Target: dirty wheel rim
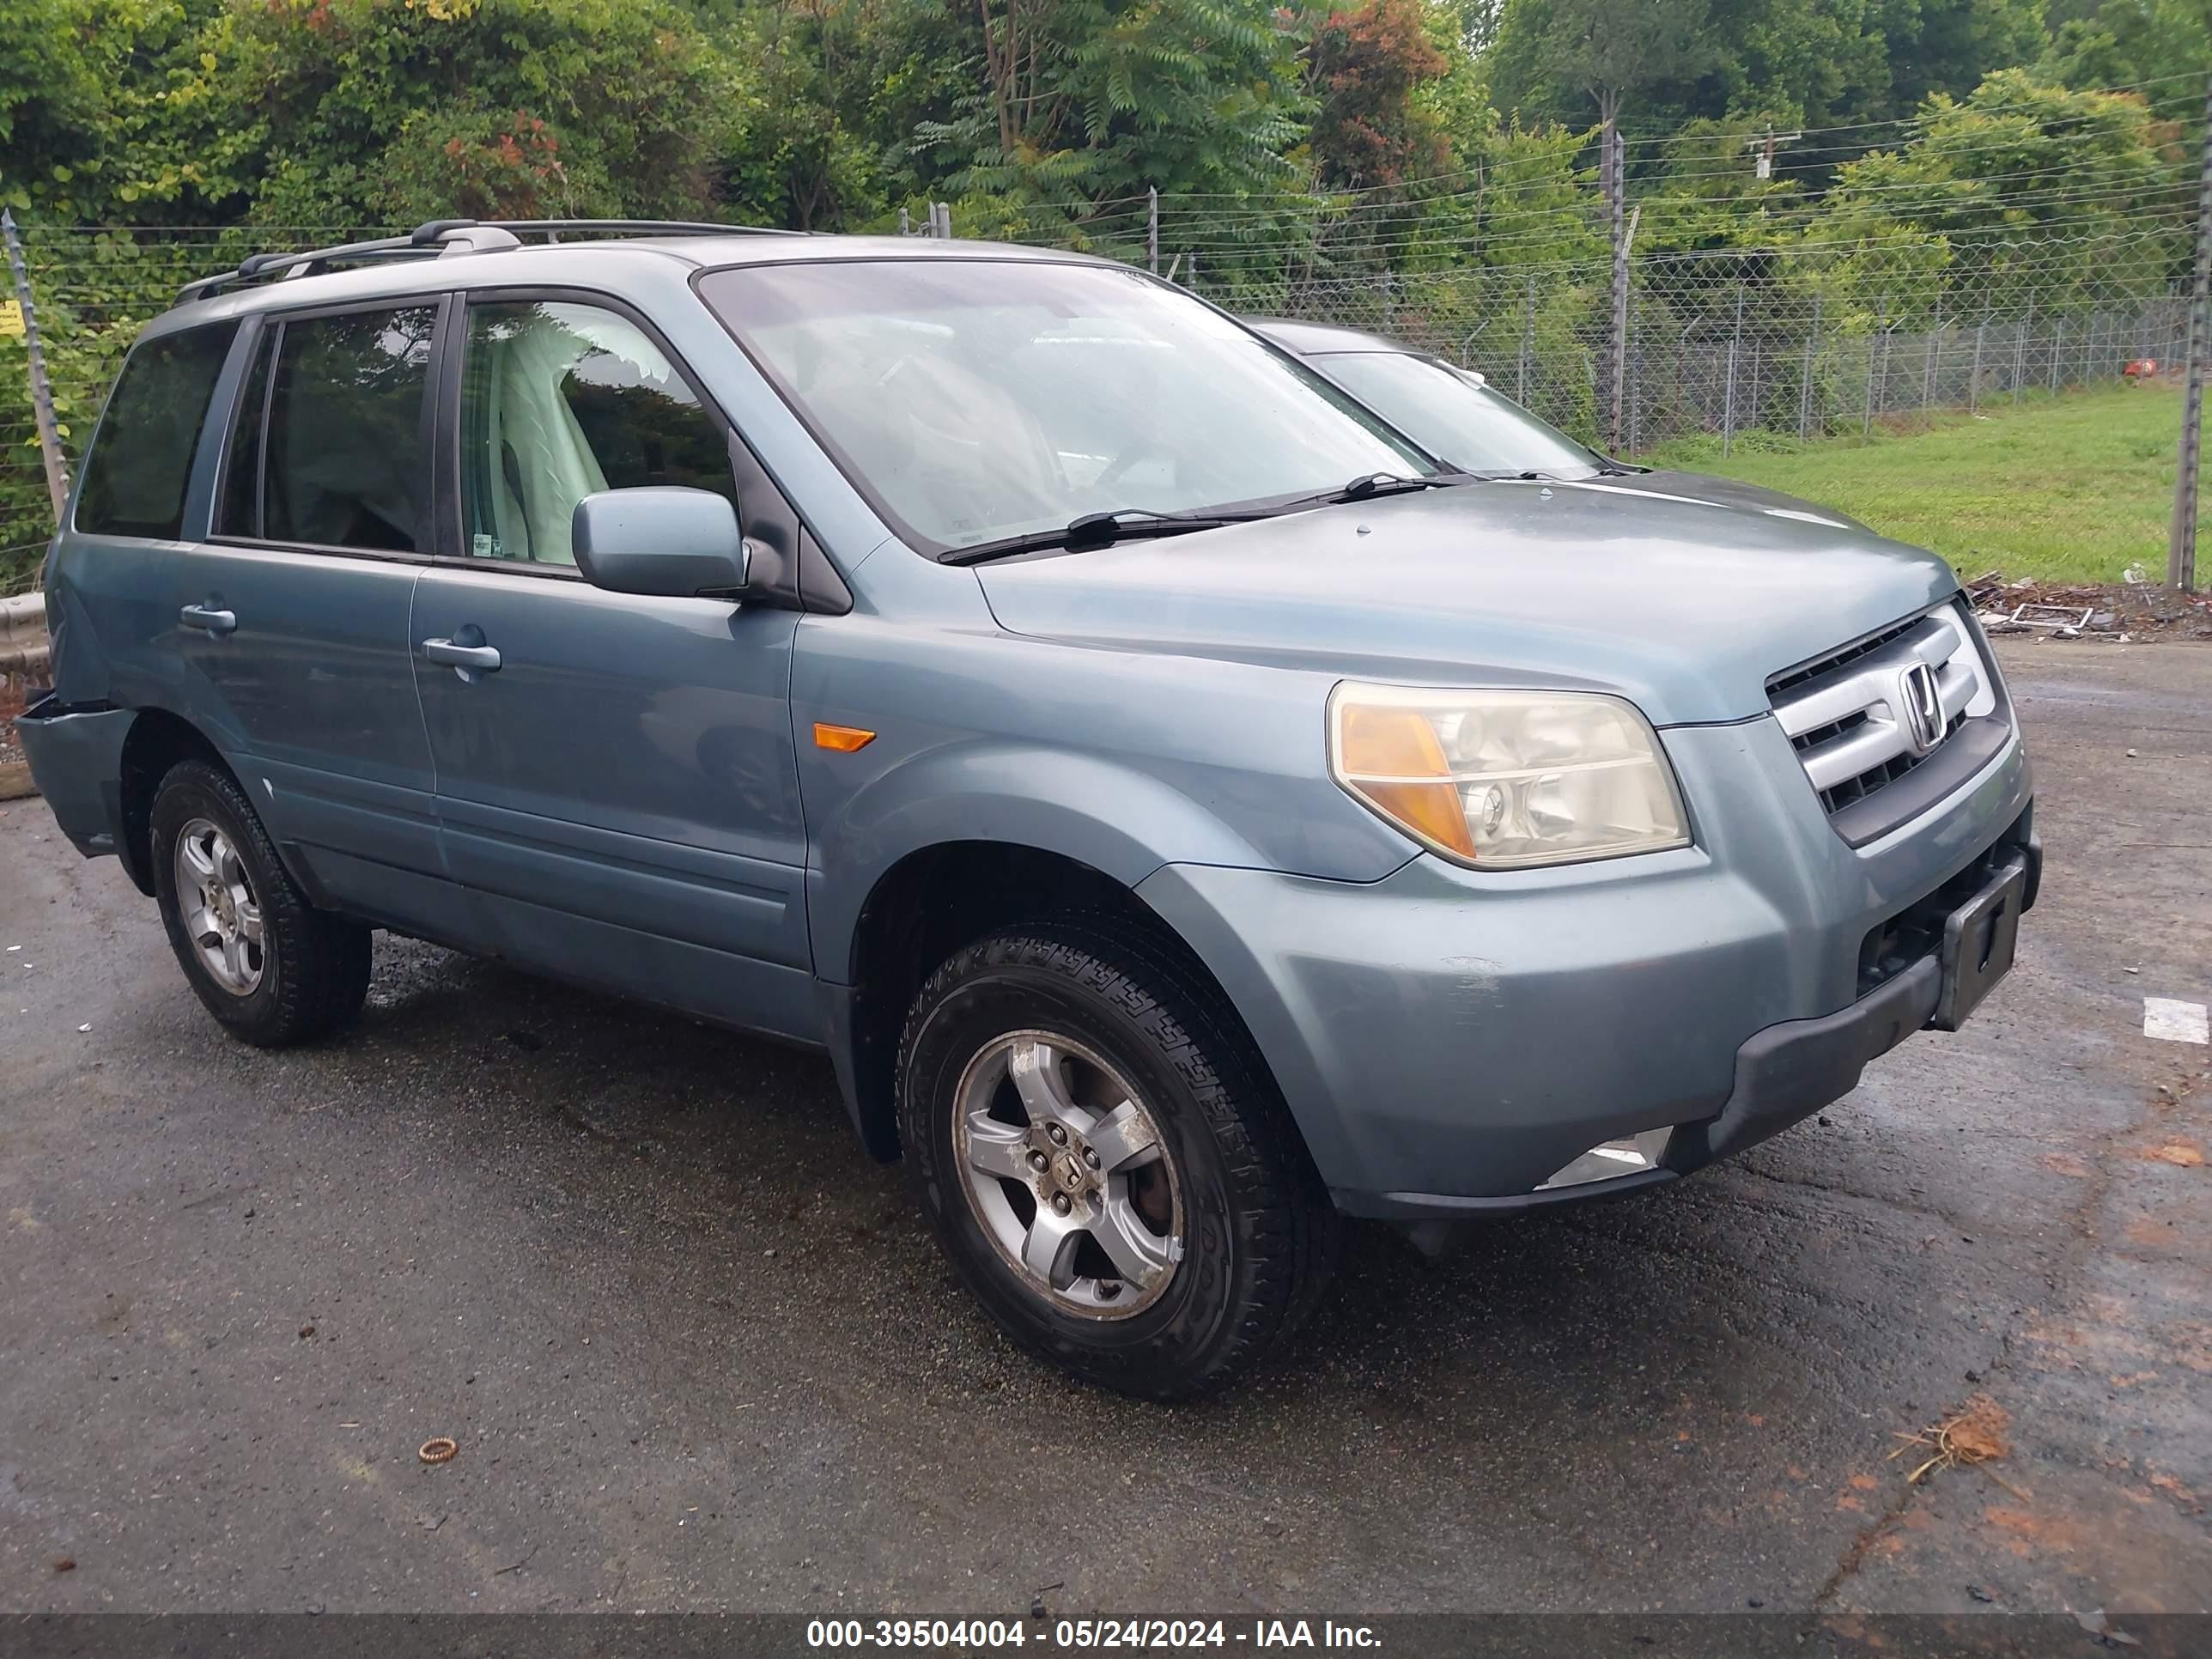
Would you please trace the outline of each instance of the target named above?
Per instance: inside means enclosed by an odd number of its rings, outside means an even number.
[[[266,967],[264,925],[261,908],[240,855],[225,830],[208,819],[194,818],[177,836],[173,857],[176,894],[185,933],[211,977],[227,992],[240,998],[251,994],[261,983]]]
[[[954,1146],[963,1191],[981,1227],[1013,1273],[1057,1310],[1096,1319],[1127,1318],[1155,1304],[1171,1281],[1183,1254],[1184,1207],[1177,1171],[1152,1112],[1120,1071],[1086,1046],[1058,1033],[1028,1029],[999,1036],[969,1061],[956,1091]]]

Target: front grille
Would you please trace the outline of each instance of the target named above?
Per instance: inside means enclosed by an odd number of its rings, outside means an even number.
[[[1976,766],[1996,752],[1990,740],[2004,728],[1995,673],[1985,661],[1956,605],[1946,605],[1902,620],[1814,660],[1771,677],[1766,684],[1771,704],[1832,822],[1856,845],[1903,818],[1866,805],[1905,778],[1942,760]],[[1969,723],[1994,721],[1996,730],[1977,732],[1973,743],[1956,744]]]

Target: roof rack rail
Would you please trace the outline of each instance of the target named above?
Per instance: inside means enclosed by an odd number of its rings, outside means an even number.
[[[675,235],[805,234],[761,227],[686,221],[562,219],[494,221],[453,219],[427,222],[406,234],[290,252],[269,252],[249,256],[233,270],[195,280],[180,289],[176,303],[181,305],[208,297],[223,289],[281,271],[288,277],[303,276],[335,265],[496,251],[521,246],[520,233],[540,233],[556,243],[562,234],[637,233]]]
[[[809,234],[777,228],[704,222],[617,219],[547,219],[476,222],[435,222],[458,225],[483,224],[513,232],[543,232],[556,240],[562,233],[594,234],[614,232],[679,235],[743,235],[797,236]]]

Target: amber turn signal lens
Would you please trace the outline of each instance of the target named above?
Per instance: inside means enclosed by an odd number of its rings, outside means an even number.
[[[838,752],[849,753],[860,750],[872,741],[877,734],[872,730],[820,722],[816,722],[813,728],[815,742],[818,747]]]
[[[1419,708],[1352,702],[1342,708],[1338,750],[1345,783],[1381,812],[1437,844],[1472,860],[1476,853],[1459,791],[1437,735],[1429,718]]]

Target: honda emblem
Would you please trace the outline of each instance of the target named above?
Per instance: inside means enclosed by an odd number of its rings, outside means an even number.
[[[1911,752],[1917,757],[1928,755],[1944,738],[1945,723],[1936,671],[1924,661],[1916,660],[1899,672],[1897,703],[1899,722]]]

